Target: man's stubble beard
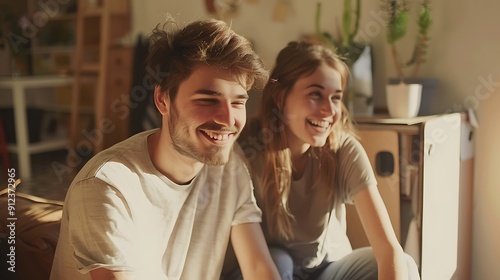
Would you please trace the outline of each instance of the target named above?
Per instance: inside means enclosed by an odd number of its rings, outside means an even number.
[[[180,153],[181,155],[192,158],[202,163],[209,165],[214,165],[218,166],[223,165],[228,162],[230,153],[237,135],[234,135],[233,142],[230,148],[226,148],[214,146],[209,147],[204,151],[197,147],[194,140],[190,138],[189,127],[184,119],[184,121],[179,117],[179,113],[175,105],[170,105],[169,126],[169,132],[172,143],[176,151]],[[230,151],[225,152],[226,149]]]

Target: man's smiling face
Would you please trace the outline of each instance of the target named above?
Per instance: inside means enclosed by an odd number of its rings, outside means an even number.
[[[237,137],[246,123],[246,110],[245,105],[248,99],[247,91],[230,71],[206,65],[200,65],[194,69],[192,75],[180,84],[175,101],[170,103],[170,112],[168,120],[169,133],[176,151],[185,156],[190,157],[200,162],[211,165],[221,165],[227,162],[233,145]]]

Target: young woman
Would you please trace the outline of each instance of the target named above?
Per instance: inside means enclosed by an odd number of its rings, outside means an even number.
[[[248,161],[249,169],[253,179],[257,202],[263,212],[263,229],[273,257],[283,279],[415,279],[419,279],[418,270],[412,258],[404,253],[395,235],[386,209],[377,188],[377,182],[368,158],[363,148],[357,139],[347,111],[342,102],[348,76],[348,67],[334,52],[322,45],[304,42],[290,42],[279,54],[262,96],[261,112],[257,119],[248,123],[239,141]],[[352,250],[346,235],[345,203],[354,204],[362,222],[371,247]]]

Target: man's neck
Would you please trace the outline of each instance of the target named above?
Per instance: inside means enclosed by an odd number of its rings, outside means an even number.
[[[148,152],[153,164],[158,171],[169,178],[173,182],[180,185],[189,183],[199,172],[203,168],[204,164],[194,159],[182,155],[176,151],[168,134],[169,133],[161,129],[149,136],[147,140],[148,144]]]

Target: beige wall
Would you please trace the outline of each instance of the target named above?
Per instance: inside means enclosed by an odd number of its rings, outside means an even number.
[[[432,39],[427,64],[423,65],[421,76],[438,78],[440,82],[432,107],[434,112],[438,113],[471,107],[478,112],[480,127],[476,132],[476,167],[474,199],[473,260],[473,270],[471,279],[500,279],[500,242],[498,238],[500,215],[500,178],[496,169],[500,164],[500,90],[500,37],[498,33],[500,26],[500,1],[492,0],[440,0],[434,1],[432,12],[434,24],[430,35]],[[290,0],[291,8],[288,18],[282,22],[272,21],[274,6],[278,0],[242,0],[243,4],[240,14],[231,21],[235,30],[252,40],[268,67],[272,67],[275,55],[287,42],[314,31],[314,14],[316,1],[304,0]],[[204,10],[204,0],[133,0],[134,16],[134,34],[148,32],[170,12],[180,23],[208,17]],[[380,1],[362,1],[364,5],[362,9],[363,17],[361,24],[361,32],[373,43],[375,70],[374,75],[375,105],[381,107],[385,105],[384,88],[386,77],[392,76],[395,72],[390,61],[384,39],[385,35],[378,16]],[[334,32],[335,23],[341,15],[341,1],[323,0],[324,10],[322,24],[325,31]],[[403,55],[408,55],[412,45],[412,37],[402,43]]]
[[[500,180],[498,167],[500,166],[500,127],[499,123],[500,117],[500,89],[498,83],[488,98],[482,102],[479,109],[480,127],[477,131],[476,146],[476,151],[475,184],[473,204],[473,261],[472,263],[473,275],[472,279],[500,279],[500,239],[498,238],[500,231]],[[497,81],[500,81],[498,69],[496,73]]]

